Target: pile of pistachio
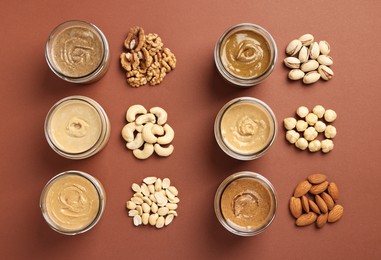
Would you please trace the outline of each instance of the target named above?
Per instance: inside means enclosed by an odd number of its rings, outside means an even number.
[[[334,74],[332,70],[329,66],[333,65],[333,60],[331,56],[329,56],[330,50],[330,46],[328,42],[324,40],[317,42],[316,43],[313,34],[305,34],[300,37],[291,41],[286,48],[286,53],[290,56],[284,59],[284,64],[291,69],[288,75],[289,79],[294,80],[302,79],[304,84],[311,84],[317,82],[321,78],[324,80],[330,80]]]

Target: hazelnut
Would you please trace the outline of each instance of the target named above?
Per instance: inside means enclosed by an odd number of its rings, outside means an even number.
[[[287,118],[285,118],[284,121],[284,126],[287,130],[291,130],[295,128],[297,121],[295,118],[289,117]]]
[[[331,122],[335,121],[335,120],[337,117],[337,115],[335,111],[331,109],[327,109],[324,114],[324,118],[327,122]]]
[[[317,115],[313,113],[309,113],[306,117],[305,119],[308,124],[312,126],[315,125],[318,120],[318,116]]]
[[[318,121],[314,126],[314,127],[318,133],[320,133],[324,132],[326,128],[326,124],[324,122],[320,121]]]
[[[321,141],[321,148],[323,153],[327,153],[331,151],[334,147],[333,141],[329,139],[324,139],[326,140]]]
[[[300,135],[299,133],[294,130],[290,130],[286,132],[286,137],[287,141],[288,141],[292,144],[293,144],[299,139]]]
[[[304,118],[308,115],[309,111],[309,109],[308,108],[304,106],[300,106],[297,110],[296,112],[299,117]]]
[[[296,147],[302,150],[305,150],[308,146],[308,141],[304,138],[302,137],[298,139],[295,144]]]
[[[316,105],[313,109],[314,110],[312,110],[315,115],[317,115],[318,118],[322,118],[323,117],[325,112],[325,108],[324,107],[320,105]]]
[[[308,145],[309,151],[312,152],[316,152],[320,150],[321,148],[321,142],[318,140],[315,140],[311,141]]]
[[[326,138],[331,138],[331,139],[335,137],[337,133],[336,128],[334,126],[330,125],[329,124],[326,128],[324,133]]]
[[[306,130],[308,126],[308,123],[306,121],[302,120],[298,120],[296,124],[296,127],[297,131],[302,132]]]
[[[318,133],[315,129],[314,127],[308,127],[304,132],[304,134],[303,135],[306,140],[311,141],[315,139],[317,137]]]

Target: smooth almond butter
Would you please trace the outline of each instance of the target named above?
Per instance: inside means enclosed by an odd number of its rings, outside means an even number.
[[[309,191],[310,193],[315,195],[319,194],[323,192],[327,189],[328,185],[328,183],[329,182],[325,181],[321,183],[316,185],[312,185],[312,186]]]
[[[312,184],[319,184],[325,181],[326,181],[327,178],[326,175],[318,173],[314,174],[313,174],[307,177],[308,181]]]
[[[327,222],[328,218],[328,213],[324,213],[326,214],[321,214],[317,217],[316,224],[318,228],[322,228]]]
[[[304,194],[301,198],[302,209],[307,213],[310,212],[309,200],[308,199]]]
[[[294,197],[296,197],[298,198],[308,193],[309,192],[312,185],[306,180],[305,181],[301,181],[296,187],[294,191]]]
[[[310,212],[308,213],[302,214],[296,221],[296,225],[299,226],[306,226],[311,224],[315,222],[317,218],[317,216],[314,212]]]
[[[299,198],[291,197],[289,205],[291,214],[296,218],[300,217],[301,213],[302,215],[302,210],[301,199]]]
[[[322,195],[320,195],[326,204],[329,210],[332,210],[335,204],[334,200],[332,198],[328,193],[324,192],[322,193],[320,194]]]
[[[342,218],[344,211],[343,207],[340,205],[335,205],[333,209],[328,213],[328,221],[329,223],[333,223],[336,222]]]
[[[336,183],[332,182],[328,185],[328,192],[330,196],[331,196],[334,201],[337,201],[339,198],[339,191],[337,186]]]
[[[309,204],[310,210],[311,210],[317,214],[321,214],[321,212],[319,208],[315,202],[313,200],[309,199]]]
[[[328,207],[325,202],[319,195],[315,195],[315,201],[319,208],[322,213],[327,213],[328,211]]]

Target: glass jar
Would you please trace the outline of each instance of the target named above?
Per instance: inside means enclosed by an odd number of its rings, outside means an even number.
[[[246,236],[254,236],[264,231],[273,221],[276,215],[277,203],[277,198],[275,190],[270,181],[260,174],[248,171],[243,171],[231,175],[224,180],[219,186],[215,194],[214,203],[215,215],[224,228],[235,235]]]
[[[55,152],[64,157],[70,159],[83,159],[94,155],[104,148],[109,139],[110,133],[110,123],[106,113],[102,107],[97,102],[90,98],[82,96],[69,96],[59,101],[53,105],[46,116],[44,128],[47,141],[50,146]]]
[[[225,31],[220,37],[215,45],[214,58],[217,69],[222,77],[229,82],[238,87],[250,87],[258,84],[267,78],[272,72],[275,67],[277,60],[277,46],[271,34],[263,28],[255,24],[247,23],[241,23],[233,26]]]
[[[270,107],[265,103],[258,99],[250,97],[239,97],[230,101],[223,106],[216,117],[214,127],[214,132],[217,143],[224,152],[233,158],[241,160],[251,160],[261,157],[270,148],[274,141],[277,133],[277,124],[275,116]]]
[[[105,36],[99,28],[92,24],[84,21],[72,20],[63,23],[57,26],[50,34],[46,44],[45,55],[47,63],[50,68],[57,76],[66,81],[73,83],[81,83],[85,84],[94,82],[103,77],[109,67],[110,59],[110,52],[108,43]]]
[[[59,233],[67,235],[74,235],[83,233],[94,227],[99,221],[104,211],[106,199],[105,191],[101,183],[95,178],[89,174],[81,171],[71,170],[59,174],[52,178],[45,186],[41,194],[40,201],[40,208],[44,218],[48,225],[54,230]]]

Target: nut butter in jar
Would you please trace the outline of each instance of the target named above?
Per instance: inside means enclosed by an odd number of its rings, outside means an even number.
[[[216,117],[214,127],[214,132],[217,143],[224,152],[235,159],[244,160],[251,160],[261,157],[271,146],[275,139],[277,131],[277,124],[274,113],[268,105],[262,101],[251,97],[240,97],[230,101],[223,106]]]
[[[92,176],[84,172],[74,170],[61,173],[52,178],[46,185],[41,193],[40,202],[40,207],[44,218],[50,227],[57,232],[66,235],[74,235],[86,232],[96,225],[99,221],[104,211],[106,198],[104,188],[98,180]]]
[[[98,80],[103,77],[109,67],[110,59],[110,52],[108,43],[104,34],[95,25],[82,21],[74,20],[65,22],[57,26],[50,34],[46,44],[45,56],[49,67],[57,76],[66,81],[73,83],[91,83]]]
[[[249,87],[260,83],[270,75],[274,68],[277,61],[277,49],[276,44],[272,36],[264,29],[258,25],[247,23],[243,23],[234,26],[225,31],[220,37],[215,45],[214,58],[217,69],[223,78],[234,85],[240,87]]]
[[[110,133],[110,123],[106,113],[102,107],[95,100],[82,96],[70,96],[59,101],[51,108],[46,117],[44,128],[47,141],[50,146],[55,152],[64,157],[70,159],[83,159],[94,155],[104,148],[109,139]]]
[[[224,180],[217,189],[214,200],[214,207],[217,218],[224,228],[234,234],[242,236],[251,236],[256,235],[262,232],[271,224],[275,217],[277,205],[276,193],[272,184],[264,177],[257,173],[247,171],[243,171],[231,175]]]

